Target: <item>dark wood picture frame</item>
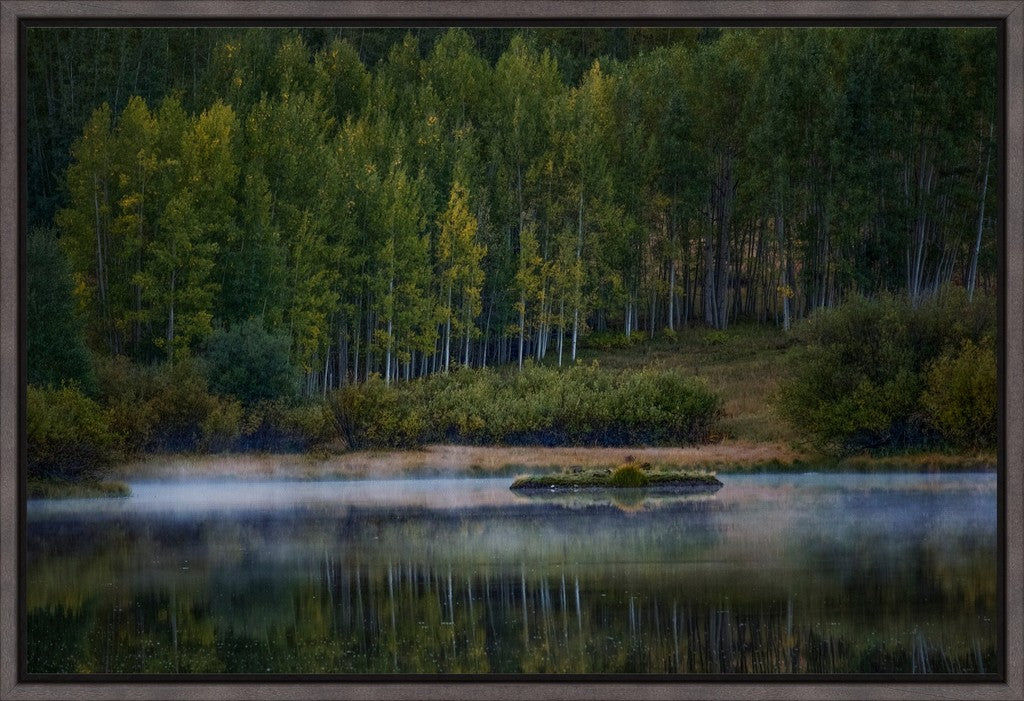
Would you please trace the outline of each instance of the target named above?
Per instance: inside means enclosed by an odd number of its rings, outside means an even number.
[[[591,698],[887,699],[892,698],[1024,699],[1024,332],[1024,0],[913,0],[881,2],[854,0],[598,0],[591,2],[572,0],[412,0],[292,2],[281,0],[120,0],[62,1],[0,0],[0,699],[76,698],[295,699],[343,698],[560,699]],[[349,682],[224,682],[26,683],[20,679],[19,561],[24,519],[23,479],[20,470],[24,457],[24,274],[24,158],[19,100],[23,87],[20,61],[23,25],[38,20],[94,23],[171,20],[198,23],[238,20],[300,23],[309,20],[368,23],[374,21],[429,21],[433,23],[551,21],[694,23],[726,24],[941,23],[985,20],[999,27],[1002,39],[1001,230],[1001,427],[999,485],[1001,522],[1004,676],[1002,682],[915,683],[907,681],[802,682],[789,676],[772,683],[704,682],[633,682],[595,676],[573,681],[487,682],[476,676],[463,681],[403,682],[368,680]]]

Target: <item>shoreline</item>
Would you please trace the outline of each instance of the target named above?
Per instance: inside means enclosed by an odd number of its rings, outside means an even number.
[[[168,454],[145,455],[114,467],[100,479],[80,482],[53,480],[28,480],[27,496],[31,499],[101,498],[131,496],[130,483],[195,481],[316,481],[509,477],[541,476],[565,472],[613,468],[625,462],[647,463],[661,471],[708,471],[719,475],[819,473],[995,473],[998,461],[994,454],[919,453],[888,456],[854,456],[838,459],[805,454],[781,443],[759,443],[744,441],[725,441],[701,446],[620,448],[580,447],[433,445],[418,449],[357,451],[331,454],[323,453],[290,454],[278,453]]]
[[[293,479],[307,480],[348,479],[386,479],[443,476],[489,477],[549,473],[571,468],[593,469],[613,466],[633,459],[668,469],[703,469],[725,474],[826,471],[845,472],[994,472],[998,463],[995,454],[960,455],[937,453],[924,453],[878,457],[856,456],[839,459],[808,455],[779,443],[755,443],[743,441],[725,441],[713,444],[680,448],[670,447],[612,448],[590,447],[492,446],[435,445],[405,450],[371,450],[332,454],[177,454],[145,456],[113,468],[106,478],[125,482],[188,479],[199,477],[225,479]]]

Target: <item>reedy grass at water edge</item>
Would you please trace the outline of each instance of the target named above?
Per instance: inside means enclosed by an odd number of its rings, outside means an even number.
[[[27,489],[27,498],[61,499],[127,497],[131,495],[131,489],[126,483],[115,481],[97,481],[75,482],[63,480],[28,480]]]

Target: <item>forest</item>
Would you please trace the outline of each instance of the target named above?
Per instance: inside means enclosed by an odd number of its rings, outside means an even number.
[[[955,288],[962,306],[993,297],[997,280],[996,36],[985,28],[544,29],[350,27],[286,29],[28,29],[29,384],[37,388],[76,385],[89,397],[113,375],[140,385],[160,369],[202,360],[210,392],[242,403],[322,398],[371,380],[387,387],[470,369],[573,366],[583,348],[624,347],[650,339],[670,342],[698,327],[721,333],[739,323],[789,327],[852,300],[899,298],[913,311]],[[649,380],[676,393],[664,410],[700,404],[702,418],[675,437],[704,440],[717,403],[675,377]],[[925,375],[936,354],[916,361],[914,372]],[[984,350],[986,329],[966,335]]]

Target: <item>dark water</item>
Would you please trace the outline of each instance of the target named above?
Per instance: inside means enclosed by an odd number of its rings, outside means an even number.
[[[642,494],[527,497],[508,491],[510,479],[388,481],[137,484],[130,499],[30,502],[28,510],[28,663],[30,672],[195,673],[573,673],[586,672],[697,673],[994,672],[996,656],[996,488],[994,475],[812,475],[722,476],[725,486],[716,495],[647,497]]]

